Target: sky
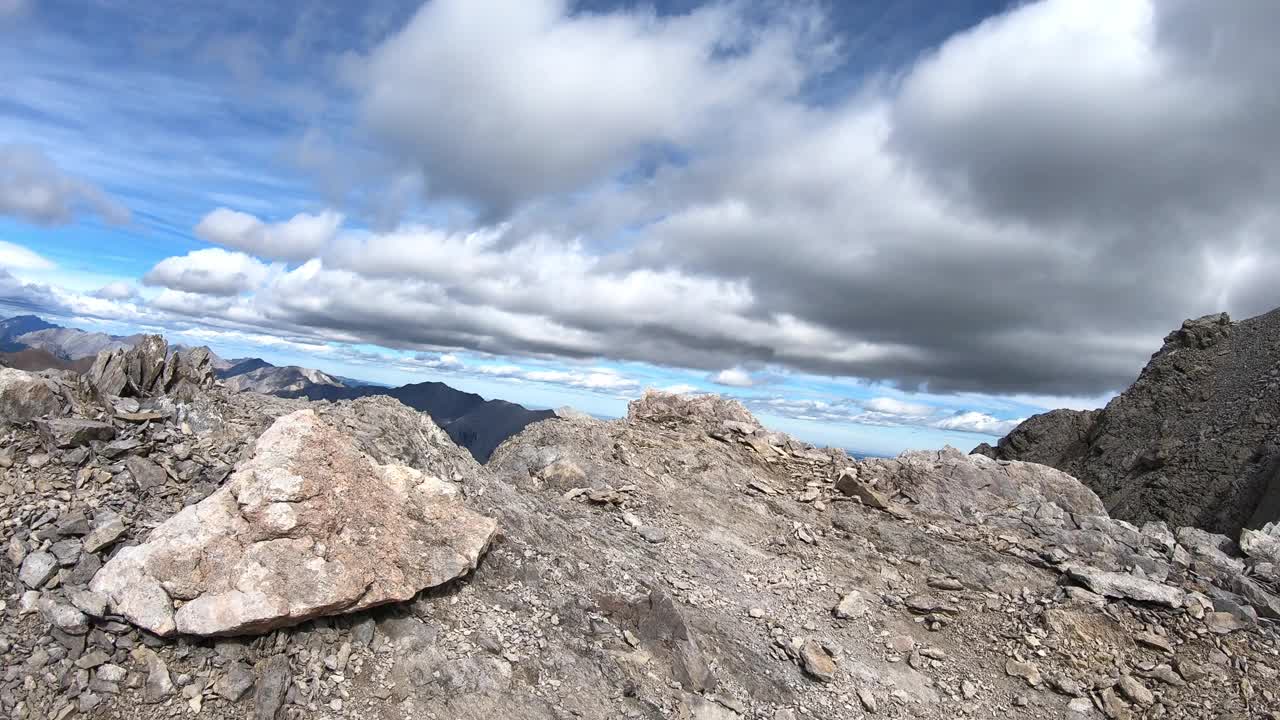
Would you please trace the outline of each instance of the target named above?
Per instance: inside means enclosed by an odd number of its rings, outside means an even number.
[[[74,326],[111,332],[160,331],[176,342],[207,344],[224,357],[256,356],[388,384],[432,380],[535,407],[569,406],[614,416],[647,387],[739,397],[769,425],[812,441],[872,454],[992,441],[1027,416],[1055,407],[1096,408],[1125,387],[1181,320],[1224,310],[1241,319],[1279,306],[1280,55],[1271,49],[1280,9],[1272,0],[807,1],[432,0],[419,2],[0,0],[0,304]]]

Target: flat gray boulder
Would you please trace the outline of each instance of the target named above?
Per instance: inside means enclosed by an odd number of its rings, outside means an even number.
[[[253,453],[218,491],[159,525],[142,545],[122,549],[93,578],[91,589],[108,597],[114,610],[142,628],[164,637],[176,633],[204,636],[257,634],[322,616],[346,613],[412,598],[418,591],[448,582],[473,570],[496,532],[496,521],[464,508],[452,484],[401,465],[378,465],[357,449],[352,439],[324,421],[313,410],[301,410],[278,419],[256,442]]]

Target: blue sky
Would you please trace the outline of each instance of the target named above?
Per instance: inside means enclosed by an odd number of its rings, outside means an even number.
[[[873,453],[990,441],[1022,418],[1055,406],[1096,407],[1133,379],[1164,333],[1186,317],[1222,310],[1248,315],[1276,306],[1273,190],[1276,101],[1264,36],[1269,10],[1121,0],[1014,2],[887,0],[839,3],[470,1],[221,3],[0,1],[0,264],[4,301],[92,330],[158,330],[179,341],[207,343],[224,357],[253,356],[391,384],[429,379],[542,408],[567,404],[612,416],[647,386],[739,396],[769,424],[817,442]],[[1160,282],[1175,272],[1192,282]]]

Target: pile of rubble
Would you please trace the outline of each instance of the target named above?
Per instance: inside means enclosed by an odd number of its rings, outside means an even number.
[[[625,419],[557,418],[530,425],[480,467],[425,416],[385,397],[325,404],[228,392],[175,368],[172,384],[141,362],[124,387],[92,374],[85,388],[60,376],[0,374],[0,410],[9,411],[0,459],[0,593],[0,715],[11,717],[405,718],[691,718],[702,720],[897,717],[1183,718],[1276,717],[1279,530],[1273,527],[1234,539],[1154,522],[1139,527],[1109,518],[1098,498],[1068,475],[1047,467],[943,451],[859,461],[767,431],[739,404],[717,398],[646,394]]]

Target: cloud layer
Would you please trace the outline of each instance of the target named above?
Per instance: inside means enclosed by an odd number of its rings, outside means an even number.
[[[94,185],[66,174],[38,148],[17,144],[0,144],[0,215],[10,215],[26,221],[43,225],[56,225],[69,223],[81,212],[92,212],[111,223],[126,223],[130,217],[129,210]]]

